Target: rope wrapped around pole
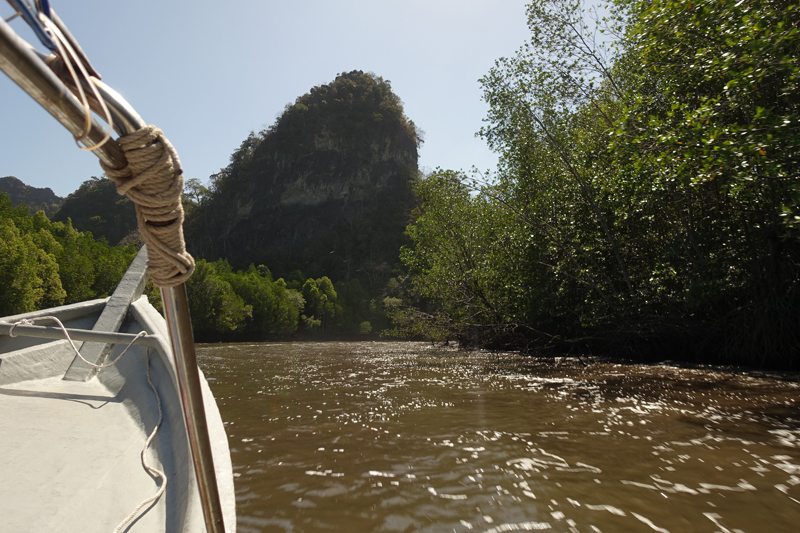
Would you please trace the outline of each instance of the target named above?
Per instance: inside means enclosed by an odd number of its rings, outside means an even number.
[[[186,281],[191,275],[195,267],[194,259],[186,250],[183,234],[184,213],[181,201],[181,194],[183,190],[183,176],[179,158],[174,148],[164,136],[162,131],[151,125],[117,139],[127,159],[127,165],[121,169],[115,169],[101,163],[106,175],[116,183],[118,193],[131,199],[135,205],[139,230],[148,248],[147,268],[157,286],[163,288],[176,286]]]

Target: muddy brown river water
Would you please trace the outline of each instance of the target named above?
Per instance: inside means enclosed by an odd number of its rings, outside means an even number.
[[[405,342],[200,345],[199,361],[211,384],[228,431],[234,467],[239,532],[504,532],[508,531],[710,533],[798,532],[800,525],[800,381],[795,377],[668,365],[622,365],[564,360],[557,364],[516,355],[461,351]]]

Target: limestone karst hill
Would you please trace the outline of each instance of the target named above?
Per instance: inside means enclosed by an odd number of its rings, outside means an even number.
[[[69,219],[74,227],[80,231],[90,231],[95,238],[105,238],[109,244],[114,245],[129,242],[133,234],[138,235],[134,204],[126,197],[117,194],[116,186],[110,179],[93,177],[82,183],[80,187],[66,198],[57,212],[51,217],[53,221],[65,222]]]
[[[15,206],[24,201],[32,215],[39,210],[43,210],[47,216],[51,216],[57,211],[59,207],[65,200],[58,196],[49,188],[39,188],[28,185],[24,183],[16,177],[8,176],[6,177],[0,177],[0,191],[7,193]]]
[[[233,265],[266,264],[277,277],[298,269],[310,276],[326,276],[344,281],[354,276],[372,282],[385,277],[397,261],[400,246],[405,242],[404,231],[415,199],[410,185],[416,174],[420,137],[412,121],[405,117],[400,99],[392,92],[389,82],[373,74],[355,71],[339,75],[332,83],[316,87],[289,105],[271,128],[248,137],[231,157],[230,165],[212,177],[210,189],[198,192],[196,205],[189,209],[186,227],[187,244],[194,255],[208,259],[227,258]]]

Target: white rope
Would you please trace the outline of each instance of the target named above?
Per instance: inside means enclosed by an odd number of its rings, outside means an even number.
[[[163,418],[162,413],[161,401],[156,389],[150,378],[149,353],[149,348],[146,349],[146,357],[147,381],[153,391],[157,401],[158,411],[158,421],[152,432],[148,438],[142,451],[141,456],[142,462],[144,467],[152,477],[164,480],[157,493],[149,498],[143,501],[120,523],[114,531],[114,533],[119,533],[124,527],[128,523],[133,519],[144,506],[160,498],[165,491],[167,485],[168,479],[164,472],[157,469],[149,465],[146,458],[146,452],[151,442],[155,436],[159,428]]]
[[[44,14],[40,13],[39,18],[42,23],[51,33],[55,37],[53,41],[76,86],[79,99],[84,109],[85,122],[84,131],[81,135],[75,137],[76,143],[83,142],[86,146],[79,146],[80,150],[93,151],[101,147],[111,138],[112,130],[112,117],[109,109],[105,101],[100,95],[93,78],[88,73],[69,41],[54,22]],[[99,104],[108,124],[108,128],[102,140],[94,145],[88,146],[87,138],[91,130],[91,108],[75,69],[77,67],[82,77],[89,85],[95,98]]]
[[[110,363],[101,365],[93,363],[87,360],[82,356],[69,335],[65,327],[57,317],[53,316],[43,316],[30,319],[23,319],[13,324],[9,331],[9,337],[15,337],[13,332],[15,327],[19,325],[33,325],[36,320],[53,320],[58,324],[76,355],[83,361],[90,366],[99,370],[113,366],[121,359],[139,338],[147,335],[146,331],[141,331],[136,336],[116,359]]]
[[[146,471],[154,478],[164,480],[156,494],[144,500],[117,526],[113,533],[118,533],[138,514],[141,509],[150,503],[159,499],[166,490],[168,479],[165,473],[147,463],[146,453],[152,441],[155,437],[163,419],[162,407],[160,397],[150,377],[149,346],[146,350],[146,375],[147,381],[155,396],[158,409],[158,421],[145,443],[141,456],[142,463]],[[116,359],[110,363],[101,365],[95,364],[88,361],[82,356],[72,340],[62,322],[56,316],[43,316],[29,319],[23,319],[12,324],[8,334],[11,337],[15,337],[14,328],[19,325],[33,325],[36,320],[53,320],[58,324],[73,349],[79,358],[89,365],[100,370],[115,365],[128,351],[137,339],[148,334],[142,330],[128,345]]]

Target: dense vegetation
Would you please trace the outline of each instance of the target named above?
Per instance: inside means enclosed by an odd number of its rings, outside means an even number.
[[[117,193],[115,184],[110,179],[93,177],[81,184],[79,188],[68,196],[52,218],[55,221],[64,222],[71,220],[72,225],[80,231],[90,231],[96,239],[105,238],[111,245],[116,245],[137,231],[137,225],[134,204],[127,197],[121,196]]]
[[[0,316],[22,313],[46,307],[110,296],[136,253],[136,246],[110,247],[104,241],[96,241],[90,233],[76,231],[69,222],[51,222],[41,210],[32,216],[24,203],[14,207],[7,194],[0,192]]]
[[[618,1],[598,10],[574,0],[545,0],[527,7],[532,38],[514,57],[501,59],[481,81],[490,112],[481,136],[502,156],[497,175],[491,178],[441,170],[418,181],[415,188],[423,203],[408,231],[414,243],[402,251],[411,274],[406,297],[414,302],[395,312],[400,331],[480,343],[597,351],[618,355],[633,353],[788,367],[800,365],[799,201],[800,95],[800,7],[796,2],[771,0],[670,2]]]
[[[24,201],[31,215],[40,210],[44,211],[46,216],[51,217],[56,212],[63,203],[64,199],[58,196],[49,188],[38,188],[25,184],[20,180],[12,176],[9,176],[0,178],[0,192],[6,192],[15,206]]]
[[[199,259],[193,276],[187,283],[193,327],[198,340],[256,340],[294,338],[300,334],[312,339],[327,334],[362,335],[386,328],[389,324],[382,300],[372,300],[357,279],[334,284],[328,277],[310,278],[297,269],[286,278],[274,279],[267,266],[252,266],[235,272],[227,260],[207,261]],[[6,193],[0,193],[0,317],[54,306],[110,296],[137,252],[137,245],[109,246],[104,239],[95,239],[91,232],[78,232],[67,218],[67,222],[51,222],[40,210],[32,216],[24,203],[15,206]],[[160,295],[151,282],[145,294],[160,308]]]
[[[190,245],[201,260],[188,286],[196,335],[207,340],[290,338],[299,334],[363,334],[393,327],[396,334],[532,350],[678,358],[790,368],[800,367],[800,185],[798,181],[800,138],[800,5],[778,0],[665,2],[621,0],[591,8],[576,0],[543,0],[527,7],[532,39],[513,57],[501,58],[481,82],[490,111],[480,135],[501,155],[496,175],[439,170],[427,176],[416,176],[416,149],[420,138],[386,81],[368,73],[350,72],[296,100],[269,130],[249,136],[207,188],[190,179],[186,204]],[[112,248],[63,223],[13,207],[5,199],[0,210],[0,303],[13,312],[105,294],[133,248]],[[102,185],[88,181],[72,202],[100,194]],[[110,217],[93,212],[89,220],[105,225]]]
[[[212,262],[200,259],[192,276],[186,284],[194,333],[198,341],[223,341],[330,338],[330,335],[350,337],[365,335],[388,328],[389,322],[386,312],[398,303],[389,296],[381,300],[370,298],[357,279],[346,282],[333,283],[326,275],[318,279],[307,277],[297,269],[286,278],[274,279],[269,269],[263,265],[250,265],[247,269],[235,271],[227,260],[222,259]],[[146,294],[159,310],[161,305],[158,291],[150,283]],[[394,278],[389,284],[389,292],[398,285]]]

